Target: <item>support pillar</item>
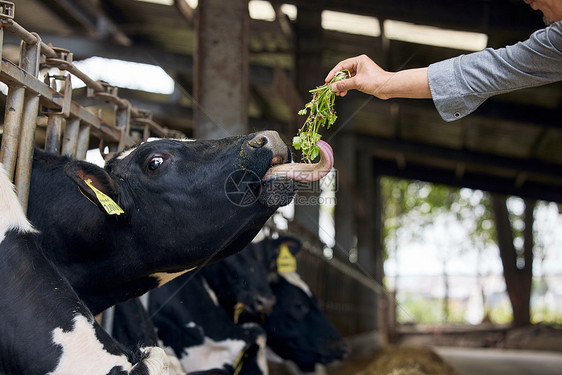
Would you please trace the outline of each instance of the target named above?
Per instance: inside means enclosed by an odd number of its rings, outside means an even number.
[[[325,76],[320,68],[322,65],[322,35],[321,10],[315,8],[299,7],[297,13],[297,18],[295,28],[295,32],[296,36],[295,41],[295,83],[297,89],[304,101],[302,106],[311,99],[311,95],[309,90],[322,84]],[[315,199],[308,199],[320,195],[320,189],[318,183],[310,184],[310,191],[298,193],[295,206],[295,215],[294,220],[298,227],[303,228],[312,234],[317,236],[319,229],[319,204],[298,204],[304,202],[310,202]],[[299,127],[304,123],[304,116],[299,116]],[[297,153],[297,158],[300,158],[300,153]],[[296,134],[297,129],[294,129],[294,134]]]
[[[248,49],[249,25],[248,0],[199,0],[195,25],[196,33],[194,64],[194,94],[196,102],[194,106],[195,129],[194,134],[196,138],[203,139],[220,138],[231,135],[248,133],[248,109],[249,81],[248,77],[249,65],[249,53]]]
[[[334,255],[345,261],[349,261],[351,255],[356,249],[357,244],[356,239],[357,232],[355,215],[354,210],[356,203],[354,199],[356,178],[355,167],[355,138],[353,133],[349,130],[341,130],[330,142],[334,147],[334,152],[335,164],[338,176],[339,186],[336,196],[335,217],[335,228],[336,250]],[[346,113],[340,107],[339,118]]]

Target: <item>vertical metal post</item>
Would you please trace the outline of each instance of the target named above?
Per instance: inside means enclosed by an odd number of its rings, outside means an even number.
[[[4,125],[0,155],[0,162],[3,163],[9,178],[13,180],[17,157],[19,136],[22,116],[25,92],[25,88],[20,86],[9,86],[6,102],[5,112]]]
[[[142,305],[148,310],[149,300],[149,298],[150,292],[146,292],[146,293],[139,297],[139,299]]]
[[[114,334],[113,333],[113,329],[115,310],[115,306],[113,306],[105,310],[102,314],[102,326],[106,332],[110,335]]]
[[[23,103],[24,88],[12,86],[9,89],[6,101],[4,124],[2,139],[0,149],[0,163],[4,164],[4,167],[10,180],[13,180],[13,177],[15,168],[17,151],[17,142],[19,134],[19,127]],[[4,33],[4,29],[0,26],[0,57],[2,54]],[[2,9],[2,13],[4,13],[4,9]]]
[[[128,135],[129,136],[131,113],[131,109],[130,105],[125,106],[127,107],[121,108],[116,108],[115,113],[115,127],[121,130],[121,138],[118,145],[116,150],[110,150],[112,151],[116,151],[118,152],[123,150],[125,146]]]
[[[80,119],[75,117],[71,117],[66,120],[66,125],[63,138],[62,154],[71,157],[75,157],[77,147],[78,137],[80,126]]]
[[[22,124],[18,154],[18,159],[15,176],[15,185],[20,203],[25,213],[27,209],[29,186],[33,155],[35,138],[35,131],[39,105],[39,96],[33,94],[31,95],[26,95],[24,102],[24,107],[22,117]]]
[[[36,94],[25,95],[22,117],[22,124],[18,154],[18,162],[16,167],[15,180],[15,184],[19,200],[22,207],[25,212],[27,209],[29,186],[33,154],[35,135],[36,122],[39,108],[39,96]],[[31,75],[37,76],[39,69],[41,42],[39,35],[35,34],[36,40],[35,44],[29,44],[22,42],[20,61],[20,66]]]
[[[61,145],[62,126],[63,120],[62,115],[56,114],[48,114],[48,122],[45,143],[45,151],[58,155],[60,151]]]
[[[47,109],[42,109],[42,112],[47,114],[48,118],[48,123],[45,142],[45,150],[48,152],[59,155],[61,150],[63,122],[63,119],[69,117],[71,97],[71,93],[70,79],[69,75],[53,75],[47,74],[45,80],[45,81],[53,90],[58,91],[57,86],[57,80],[63,81],[64,78],[63,88],[64,102],[60,111],[55,111]]]
[[[83,160],[86,158],[86,154],[88,150],[89,145],[90,131],[90,127],[87,125],[82,125],[81,123],[78,138],[78,142],[75,155],[74,156],[76,159]]]

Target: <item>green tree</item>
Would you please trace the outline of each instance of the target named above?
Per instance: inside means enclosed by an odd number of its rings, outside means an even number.
[[[400,247],[399,238],[406,238],[407,242],[419,239],[420,228],[433,223],[438,216],[454,214],[456,218],[468,231],[468,244],[464,246],[455,244],[455,251],[477,251],[481,258],[496,243],[499,249],[508,295],[512,305],[514,327],[530,324],[530,302],[534,240],[533,229],[533,214],[536,201],[526,200],[524,211],[516,215],[509,211],[506,203],[507,197],[492,195],[468,189],[460,189],[414,181],[385,178],[382,182],[384,202],[384,228],[386,257],[391,253],[397,253]],[[447,252],[442,259],[445,268],[449,257],[453,255],[449,246],[443,246]],[[418,230],[410,230],[400,237],[399,233],[410,225],[415,226]],[[446,300],[442,311],[448,316],[449,307]],[[485,294],[482,290],[485,309],[487,314]],[[482,269],[476,272],[482,277]]]

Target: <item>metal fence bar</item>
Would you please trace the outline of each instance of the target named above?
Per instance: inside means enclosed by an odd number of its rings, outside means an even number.
[[[18,157],[15,176],[15,185],[20,203],[25,212],[27,209],[29,186],[35,139],[35,131],[37,119],[37,114],[39,106],[39,96],[33,95],[26,95],[24,102],[24,107],[22,117],[22,126],[20,135],[20,139],[18,151]]]
[[[91,127],[87,125],[81,124],[78,139],[77,147],[74,155],[76,159],[85,160],[89,144],[90,134]]]
[[[58,114],[49,114],[48,117],[48,123],[46,136],[45,143],[45,151],[55,154],[59,154],[61,147],[61,141],[63,122],[63,116]]]
[[[71,117],[66,120],[66,123],[63,139],[62,154],[71,157],[75,157],[78,143],[78,138],[80,126],[80,120],[75,117]]]
[[[15,170],[19,141],[18,143],[25,93],[25,88],[21,86],[16,86],[12,85],[9,89],[6,101],[6,107],[3,131],[2,140],[2,145],[0,155],[0,160],[4,165],[10,179],[13,180]]]
[[[65,118],[69,117],[70,107],[70,103],[72,95],[70,80],[70,75],[57,75],[51,76],[50,74],[46,74],[45,83],[51,86],[53,90],[57,91],[57,81],[63,82],[63,95],[65,100],[60,111],[54,111],[43,107],[40,111],[47,114],[48,120],[45,143],[45,150],[48,152],[59,155],[61,149],[63,124]]]
[[[38,34],[30,32],[14,21],[15,6],[13,2],[0,0],[0,53],[2,49],[4,30],[11,32],[21,39],[19,66],[7,60],[2,60],[0,64],[0,80],[8,86],[8,91],[0,152],[0,160],[5,166],[10,178],[14,179],[20,203],[26,210],[33,151],[35,144],[35,132],[39,110],[49,118],[45,143],[46,150],[57,154],[61,153],[80,159],[85,159],[91,136],[98,138],[101,145],[107,145],[112,152],[121,150],[153,134],[161,137],[184,136],[179,132],[169,130],[152,121],[150,112],[134,107],[126,100],[117,96],[117,89],[109,85],[92,79],[75,66],[72,61],[73,55],[68,50],[51,46],[43,42]],[[108,123],[98,116],[72,100],[72,88],[70,82],[70,73],[86,83],[89,95],[97,97],[102,101],[114,104],[114,123]],[[66,75],[51,76],[47,74],[45,83],[38,79],[40,63],[42,67],[54,67],[66,72]],[[57,90],[57,80],[64,80],[63,90]]]
[[[21,131],[19,136],[18,159],[16,164],[15,183],[19,201],[24,211],[27,211],[28,196],[33,152],[35,141],[35,131],[39,106],[39,96],[34,93],[26,93],[23,107]],[[37,77],[39,70],[39,65],[41,57],[40,46],[41,39],[37,34],[33,34],[36,39],[33,45],[23,41],[20,50],[20,67],[32,77]]]

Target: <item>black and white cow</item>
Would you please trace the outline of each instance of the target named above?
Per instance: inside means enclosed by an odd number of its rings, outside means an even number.
[[[145,143],[132,150],[118,154],[103,169],[89,163],[51,155],[36,151],[33,163],[28,213],[31,223],[41,231],[40,242],[46,256],[69,282],[83,302],[96,314],[117,303],[142,294],[201,264],[207,259],[217,260],[236,253],[247,245],[274,211],[291,200],[298,180],[312,180],[320,178],[332,168],[333,156],[329,145],[320,141],[321,161],[317,164],[290,164],[290,151],[276,132],[266,131],[250,135],[204,141],[161,140]],[[124,213],[112,215],[121,208]]]
[[[113,323],[111,333],[112,337],[126,347],[136,347],[140,342],[142,346],[160,346],[156,330],[148,313],[141,302],[139,298],[134,298],[128,301],[120,303],[114,307]],[[118,324],[121,322],[129,322],[129,324]]]
[[[28,375],[41,374],[63,375],[70,374],[167,374],[167,357],[162,349],[155,347],[145,347],[131,352],[123,349],[96,323],[93,316],[65,279],[45,256],[37,243],[38,232],[29,223],[18,201],[2,164],[0,164],[0,281],[1,286],[0,293],[0,374]]]
[[[249,253],[244,250],[244,254],[250,254],[265,264],[269,271],[269,285],[273,290],[276,300],[272,313],[266,316],[264,327],[267,333],[268,345],[275,353],[284,359],[294,361],[302,371],[309,372],[314,370],[316,363],[326,364],[343,358],[347,351],[346,346],[342,338],[321,310],[315,297],[309,287],[299,275],[296,268],[296,259],[292,259],[293,264],[286,268],[287,259],[280,259],[282,246],[293,258],[299,251],[302,245],[298,239],[288,236],[282,236],[276,239],[266,239],[260,242],[251,244]]]
[[[224,308],[235,323],[252,322],[262,323],[265,315],[270,314],[275,303],[275,297],[268,283],[268,270],[263,264],[257,261],[253,254],[248,254],[252,249],[246,248],[241,252],[220,261],[204,267],[201,270],[209,285],[216,295],[220,305]]]
[[[201,273],[197,270],[178,277],[161,287],[151,291],[149,301],[149,311],[160,338],[164,345],[173,349],[185,370],[194,371],[208,371],[218,367],[226,373],[245,375],[262,375],[267,374],[265,331],[258,325],[253,323],[235,325],[224,309],[219,306],[216,296]]]
[[[249,321],[253,318],[263,326],[267,335],[267,345],[278,355],[284,359],[293,361],[304,371],[313,371],[316,363],[325,364],[342,358],[346,352],[344,341],[320,309],[314,295],[295,269],[279,268],[280,260],[281,246],[285,245],[293,258],[301,248],[300,240],[292,237],[284,236],[274,240],[268,239],[253,243],[236,255],[201,269],[209,285],[213,287],[213,294],[228,296],[223,306],[232,320],[232,300],[237,302],[248,300],[247,296],[269,296],[270,290],[275,297],[275,303],[269,314],[247,314],[243,320]],[[205,311],[212,311],[210,303],[206,308],[194,314],[188,312],[193,306],[187,301],[207,298],[203,287],[195,288],[189,280],[192,275],[186,274],[163,287],[151,292],[151,307],[157,311],[166,310],[167,319],[154,314],[155,324],[159,329],[159,335],[171,334],[174,338],[162,339],[169,342],[174,342],[178,345],[175,350],[178,354],[194,344],[185,338],[189,334],[183,333],[184,339],[176,337],[183,327],[189,326],[194,329],[196,336],[200,328],[204,332],[220,327],[219,331],[224,331],[230,324],[211,315],[206,319],[199,318],[196,329],[192,321],[196,315],[205,315]],[[204,342],[202,336],[194,342]],[[163,323],[165,331],[159,328]],[[256,311],[250,308],[251,313]]]
[[[169,362],[169,375],[185,375],[187,374],[176,355],[170,347],[166,347],[158,337],[156,329],[150,316],[139,298],[135,298],[128,301],[117,304],[114,308],[114,312],[112,328],[112,337],[127,348],[132,348],[150,346],[155,346],[162,347],[168,356]],[[187,375],[230,375],[223,369],[213,368],[212,370],[198,371],[188,371]]]

